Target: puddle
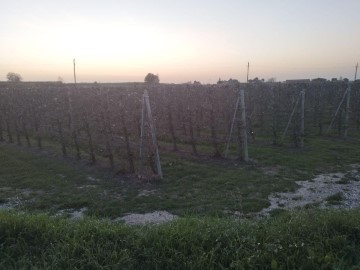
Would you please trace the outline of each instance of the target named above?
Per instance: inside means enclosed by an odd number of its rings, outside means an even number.
[[[123,221],[128,225],[138,225],[155,224],[159,224],[171,221],[177,218],[177,216],[170,213],[166,211],[154,211],[156,212],[141,214],[137,214],[133,213],[120,218],[115,219],[115,221]]]

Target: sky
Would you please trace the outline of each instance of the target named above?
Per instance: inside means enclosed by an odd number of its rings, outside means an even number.
[[[218,79],[227,80],[231,78],[246,82],[247,63],[250,63],[249,78],[276,78],[277,82],[288,79],[345,77],[353,80],[356,62],[360,62],[360,0],[300,0],[296,1],[282,0],[151,0],[104,0],[100,1],[86,0],[13,0],[0,2],[0,80],[6,80],[7,72],[16,72],[22,76],[24,81],[56,81],[61,77],[64,82],[73,82],[73,59],[76,59],[77,82],[122,82],[143,81],[147,73],[159,74],[160,82],[171,83],[182,83],[196,80],[205,83],[216,83]]]

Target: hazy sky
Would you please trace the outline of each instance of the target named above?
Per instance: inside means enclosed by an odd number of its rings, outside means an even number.
[[[353,79],[356,62],[360,61],[360,0],[245,0],[183,0],[179,1],[165,0],[113,0],[92,1],[74,0],[13,0],[0,2],[0,80],[5,80],[8,71],[19,72],[26,81],[43,80],[56,80],[60,76],[67,82],[72,82],[72,59],[76,58],[77,73],[78,81],[118,82],[133,81],[142,81],[148,72],[159,74],[161,82],[184,82],[196,80],[207,83],[214,83],[220,78],[224,79],[235,78],[245,82],[247,61],[250,61],[250,77],[286,79],[323,77],[328,78],[344,76]]]

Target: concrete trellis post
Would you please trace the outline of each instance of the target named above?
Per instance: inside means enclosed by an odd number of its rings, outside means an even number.
[[[286,135],[288,129],[290,125],[294,114],[298,105],[299,101],[301,97],[301,94],[296,101],[295,106],[294,104],[293,110],[290,115],[287,125],[281,138],[281,141],[283,141]]]
[[[236,102],[235,109],[232,121],[229,135],[226,148],[225,153],[225,158],[227,157],[229,149],[229,147],[231,140],[232,135],[234,127],[236,121],[236,117],[237,113],[240,100],[240,95],[238,94],[237,100]]]
[[[348,133],[349,123],[350,105],[351,91],[351,87],[350,83],[348,89],[347,93],[346,108],[345,122],[344,133],[343,135],[345,139],[346,138]],[[355,82],[357,78],[358,62],[355,68],[355,72],[354,81]]]
[[[241,139],[242,137],[241,146],[242,144],[241,151],[241,157],[243,161],[247,162],[249,159],[248,154],[247,135],[246,115],[245,101],[244,90],[245,89],[240,89],[240,102],[241,122],[241,127],[240,125],[241,133]]]
[[[149,91],[145,90],[143,96],[142,105],[143,103],[142,109],[141,130],[140,151],[140,155],[141,161],[142,163],[143,155],[143,146],[144,130],[145,110],[147,113],[148,122],[149,124],[151,133],[153,150],[154,150],[155,161],[157,169],[157,172],[161,179],[163,179],[163,175],[160,161],[160,157],[158,147],[156,135],[156,130],[153,121],[151,109],[148,92]]]
[[[344,101],[346,96],[347,96],[348,92],[349,89],[346,89],[340,102],[334,115],[333,116],[332,120],[328,128],[326,133],[329,133],[335,120],[338,113],[340,109],[340,108]]]
[[[346,104],[345,121],[344,126],[344,130],[343,137],[346,138],[348,133],[349,122],[350,106],[351,89],[351,86],[349,86],[347,91]]]
[[[240,89],[236,103],[235,110],[231,126],[230,133],[228,139],[225,153],[225,157],[227,157],[234,127],[235,123],[237,119],[238,112],[240,109],[240,122],[241,148],[241,152],[239,153],[239,157],[245,162],[249,161],[248,151],[247,138],[246,112],[245,103],[244,89]]]
[[[304,132],[305,126],[304,122],[305,116],[305,90],[302,90],[301,93],[301,117],[300,134],[300,147],[303,148],[304,146],[305,130]]]
[[[74,117],[73,113],[72,100],[70,90],[68,87],[67,92],[68,110],[68,114],[69,118],[71,135],[74,142],[75,147],[76,151],[76,155],[77,159],[81,159],[80,149],[76,132],[74,125]]]
[[[327,133],[329,133],[335,119],[339,111],[339,110],[343,103],[346,97],[346,108],[345,123],[343,136],[346,137],[347,137],[348,130],[349,124],[350,104],[351,92],[351,84],[349,83],[348,87],[345,91],[341,100],[334,115],[330,124],[327,130]],[[355,68],[355,71],[354,82],[356,81],[357,77],[358,63]]]

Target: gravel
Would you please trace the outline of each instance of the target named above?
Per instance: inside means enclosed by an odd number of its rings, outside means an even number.
[[[271,194],[268,198],[270,203],[269,207],[262,210],[260,214],[266,214],[275,209],[287,209],[302,208],[312,204],[316,204],[321,208],[354,208],[360,206],[360,168],[359,164],[353,164],[350,171],[346,173],[339,172],[337,173],[322,174],[317,176],[309,181],[296,181],[300,188],[293,192],[280,192]],[[326,200],[328,197],[336,194],[342,194],[342,199],[336,204],[328,204]]]
[[[114,221],[123,221],[128,225],[138,225],[155,224],[159,224],[171,221],[177,218],[177,216],[170,213],[166,211],[157,211],[150,213],[140,214],[132,213],[120,218],[118,218]]]

